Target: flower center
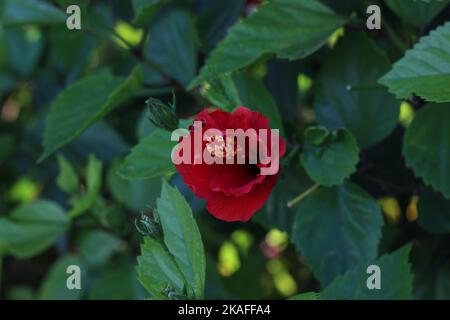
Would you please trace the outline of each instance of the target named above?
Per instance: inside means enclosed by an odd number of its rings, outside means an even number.
[[[232,137],[227,137],[225,138],[221,135],[214,135],[207,138],[208,143],[206,145],[207,151],[214,157],[225,157],[230,159],[235,157],[238,151],[242,151],[242,148],[239,146],[235,146],[234,142]]]

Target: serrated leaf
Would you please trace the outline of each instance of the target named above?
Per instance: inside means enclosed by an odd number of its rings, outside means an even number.
[[[177,189],[171,186],[163,179],[161,196],[157,200],[157,209],[158,215],[163,231],[164,237],[164,241],[169,251],[173,256],[180,269],[183,273],[186,280],[189,285],[187,292],[188,296],[198,298],[202,298],[204,294],[205,268],[206,268],[205,255],[201,236],[196,223],[192,215],[192,211],[185,199]]]
[[[392,132],[398,121],[400,103],[383,88],[377,84],[377,79],[389,69],[390,64],[385,54],[377,48],[374,42],[363,33],[355,33],[349,32],[339,42],[332,55],[324,65],[320,75],[320,86],[316,93],[315,108],[318,123],[326,127],[330,130],[335,130],[339,128],[345,128],[353,134],[361,148],[369,147],[379,142]]]
[[[192,17],[187,12],[177,9],[159,17],[155,20],[150,29],[148,40],[144,48],[144,54],[147,59],[181,83],[186,86],[195,76],[197,65],[197,37]]]
[[[90,76],[80,80],[63,91],[52,103],[48,117],[43,139],[44,151],[38,161],[42,161],[54,152],[79,136],[89,127],[107,114],[134,94],[140,89],[143,75],[141,68],[135,68],[129,78],[125,79],[113,76],[108,73],[103,73]]]
[[[368,262],[376,257],[383,223],[382,214],[378,205],[372,197],[357,185],[347,182],[343,186],[330,188],[323,187],[318,189],[299,204],[293,230],[293,241],[299,251],[303,256],[315,275],[323,286],[328,285],[336,276],[345,272],[360,263]]]
[[[183,276],[170,253],[158,242],[151,238],[144,238],[144,244],[141,245],[141,254],[138,258],[138,265],[137,269],[138,273],[138,279],[145,289],[156,299],[167,299],[167,297],[163,291],[169,287],[180,295],[183,294],[185,285]]]
[[[330,133],[328,130],[322,127],[310,127],[305,130],[305,144],[301,156],[301,163],[310,177],[316,182],[322,185],[327,186],[339,185],[343,183],[346,178],[356,171],[356,165],[359,160],[359,149],[356,141],[350,133],[344,129],[339,129]]]
[[[405,158],[406,165],[414,170],[415,175],[422,178],[426,184],[430,186],[436,191],[440,191],[446,198],[450,199],[450,128],[449,124],[450,114],[450,104],[428,104],[417,112],[413,121],[406,131],[403,144],[403,154]]]
[[[343,21],[324,5],[314,0],[280,0],[264,4],[249,17],[239,22],[229,30],[228,34],[211,53],[200,73],[188,87],[192,88],[201,83],[215,78],[220,75],[240,69],[250,64],[265,54],[274,54],[280,58],[295,59],[304,58],[321,47],[332,33],[342,25]]]
[[[68,160],[65,159],[62,155],[58,154],[57,159],[58,164],[59,168],[59,174],[57,178],[57,184],[59,188],[68,193],[72,193],[76,192],[79,188],[79,181],[77,173]]]
[[[409,254],[411,250],[411,245],[406,245],[392,253],[384,255],[372,263],[364,263],[357,266],[353,269],[338,277],[327,287],[320,293],[321,300],[400,300],[411,299],[412,283],[413,278],[410,269],[410,264],[408,260]],[[367,287],[367,280],[370,275],[367,272],[367,267],[372,264],[379,266],[381,271],[381,290],[374,289],[370,291]]]
[[[62,209],[55,203],[45,200],[40,200],[33,203],[23,205],[13,210],[8,217],[0,219],[0,254],[10,254],[20,258],[29,258],[38,254],[46,249],[54,243],[58,237],[62,235],[67,229],[69,225],[69,219]]]
[[[420,196],[418,204],[418,221],[421,226],[429,232],[441,234],[442,233],[450,233],[450,200],[444,198],[442,194],[427,189],[424,193]]]
[[[413,49],[408,50],[403,58],[394,64],[393,68],[378,81],[388,87],[390,92],[394,94],[399,98],[407,98],[414,93],[428,101],[441,102],[450,102],[450,24],[449,22],[433,30],[428,36],[421,38],[419,43],[415,45]]]
[[[384,0],[388,7],[398,15],[403,21],[419,28],[424,27],[431,21],[449,4],[449,0],[435,1],[427,3],[425,1],[411,0]]]
[[[64,24],[66,19],[64,12],[44,1],[34,0],[3,0],[0,6],[0,20],[3,25],[30,24]]]
[[[141,139],[137,145],[132,149],[130,154],[126,158],[118,173],[123,177],[127,179],[147,179],[161,176],[174,171],[174,166],[171,159],[171,153],[173,148],[177,143],[177,141],[171,141],[171,134],[168,132],[160,129],[156,129],[145,138]]]

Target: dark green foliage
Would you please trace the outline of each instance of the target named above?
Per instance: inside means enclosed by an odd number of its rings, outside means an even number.
[[[367,30],[366,0],[269,0],[256,5],[244,0],[159,0],[75,1],[81,6],[81,30],[66,29],[66,9],[72,0],[1,0],[0,5],[0,299],[269,299],[290,298],[294,300],[338,299],[450,299],[450,285],[450,21],[449,1],[405,0],[372,1],[382,7],[382,30]],[[171,153],[179,138],[170,136],[176,128],[189,128],[195,115],[205,108],[218,108],[231,112],[240,105],[262,114],[286,141],[286,155],[281,159],[278,180],[265,204],[247,223],[230,223],[215,219],[205,208],[205,201],[195,197],[171,161]],[[381,290],[369,290],[366,284],[370,264],[381,267]],[[68,290],[68,266],[80,267],[82,289]]]

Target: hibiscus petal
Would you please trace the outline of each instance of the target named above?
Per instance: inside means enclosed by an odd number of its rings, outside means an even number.
[[[219,192],[215,192],[207,199],[207,210],[217,218],[226,221],[248,221],[253,215],[256,212],[262,208],[267,200],[277,180],[277,176],[267,176],[263,183],[259,184],[252,189],[252,191],[242,196],[227,196],[224,194]]]
[[[260,175],[256,176],[247,168],[242,169],[220,174],[214,174],[210,181],[210,187],[212,191],[222,192],[226,195],[242,196],[243,195],[250,192],[254,186],[263,182],[266,176]],[[248,165],[240,165],[243,167],[249,167]]]

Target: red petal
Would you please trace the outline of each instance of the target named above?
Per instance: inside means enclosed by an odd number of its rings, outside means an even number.
[[[208,199],[206,209],[217,218],[226,221],[247,221],[259,210],[263,207],[273,188],[277,180],[277,176],[267,176],[263,183],[256,185],[251,192],[241,196],[226,196],[222,193],[216,192]]]
[[[210,181],[210,187],[212,191],[221,192],[228,196],[231,195],[237,196],[241,196],[245,194],[250,192],[256,185],[262,183],[266,176],[260,175],[255,177],[254,173],[250,172],[248,165],[242,165],[239,167],[246,167],[239,170],[228,170],[230,171],[225,173],[219,174],[214,174]]]

